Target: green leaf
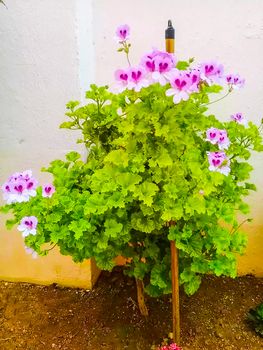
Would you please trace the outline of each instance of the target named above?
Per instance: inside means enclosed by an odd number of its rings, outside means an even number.
[[[179,70],[186,70],[189,66],[189,62],[185,61],[178,61],[176,65],[176,68]]]
[[[74,162],[79,159],[80,159],[81,155],[80,157],[80,154],[74,151],[71,152],[67,154],[66,155],[66,159],[69,161]]]
[[[123,227],[123,225],[122,224],[117,222],[117,221],[113,219],[109,219],[107,220],[106,220],[104,225],[105,227],[105,235],[109,238],[117,238],[121,231],[122,231]]]

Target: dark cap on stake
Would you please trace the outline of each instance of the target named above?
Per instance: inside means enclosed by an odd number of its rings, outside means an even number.
[[[166,50],[166,51],[170,53],[174,53],[175,31],[172,25],[172,21],[170,20],[168,20],[168,27],[165,31]]]
[[[165,31],[165,39],[174,39],[175,37],[175,31],[172,25],[172,21],[170,20],[168,20],[168,27]]]

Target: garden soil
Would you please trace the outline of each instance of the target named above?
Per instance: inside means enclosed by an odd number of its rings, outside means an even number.
[[[150,350],[152,345],[161,343],[162,339],[171,331],[171,300],[169,296],[156,299],[147,297],[147,303],[150,315],[146,318],[141,316],[138,309],[136,299],[136,285],[133,279],[123,275],[120,268],[116,268],[112,273],[103,272],[95,288],[91,291],[76,289],[64,288],[56,285],[42,286],[20,283],[0,282],[0,350],[47,350],[51,349],[74,350],[91,350],[95,349],[112,350]],[[230,350],[258,350],[263,349],[263,339],[258,336],[245,321],[248,310],[263,302],[263,280],[250,276],[241,277],[234,280],[227,278],[217,278],[209,276],[204,279],[198,292],[191,297],[186,296],[182,289],[180,302],[181,312],[182,339],[181,344],[183,350]]]

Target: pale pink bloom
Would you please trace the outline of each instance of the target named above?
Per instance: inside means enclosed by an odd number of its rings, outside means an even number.
[[[216,129],[218,128],[211,127],[213,128],[209,128],[206,132],[206,141],[208,141],[213,144],[217,144],[220,136],[220,130]]]
[[[244,118],[242,113],[237,113],[233,115],[231,115],[231,119],[237,123],[242,125],[247,126],[248,122],[245,118]]]
[[[118,92],[122,92],[126,89],[127,89],[128,84],[129,80],[129,70],[127,69],[120,69],[115,72],[115,78],[117,82],[116,87],[116,88]]]
[[[48,198],[52,197],[52,196],[55,191],[55,187],[51,184],[46,184],[42,186],[42,193],[43,197],[48,197]]]
[[[156,68],[155,69],[155,65],[154,56],[151,54],[147,54],[143,56],[141,60],[141,65],[145,68],[146,72],[154,72]]]
[[[26,193],[30,196],[35,196],[36,194],[36,188],[38,183],[37,180],[32,177],[26,181]]]
[[[200,69],[200,76],[201,80],[206,81],[208,85],[217,84],[222,84],[223,80],[223,72],[224,70],[223,65],[210,61],[212,62],[205,62],[201,64]]]
[[[129,73],[128,89],[133,89],[137,92],[141,90],[144,87],[148,87],[150,83],[148,79],[146,79],[146,74],[144,68],[141,66],[137,66],[139,67],[134,67],[130,68]]]
[[[207,135],[206,141],[208,141],[213,144],[217,144],[218,145],[220,150],[226,149],[229,147],[230,143],[229,139],[228,138],[226,130],[220,130],[216,128],[212,127],[206,131],[206,137]]]
[[[36,217],[35,216],[31,216],[29,217],[25,217],[21,220],[20,224],[17,228],[18,230],[22,232],[22,236],[25,237],[26,237],[31,234],[34,235],[36,235],[36,229],[38,221]]]
[[[219,130],[219,134],[218,145],[220,150],[228,149],[230,144],[230,140],[228,138],[226,130]]]
[[[189,92],[190,94],[189,88],[191,85],[191,81],[186,72],[184,72],[176,71],[170,79],[171,88],[166,91],[166,96],[173,96],[173,102],[176,104],[183,100],[185,101],[189,99]]]
[[[31,248],[25,245],[24,247],[26,252],[26,254],[31,255],[33,259],[37,259],[38,257],[38,255],[36,251],[35,251]]]
[[[21,173],[17,172],[15,173],[9,178],[8,182],[3,185],[2,188],[4,200],[6,200],[7,204],[18,203],[24,202],[29,200],[30,196],[36,196],[36,190],[37,182],[32,176],[32,170],[27,170]]]
[[[205,193],[205,191],[203,190],[199,190],[199,194],[202,195],[206,194]]]
[[[11,182],[15,181],[19,179],[23,178],[22,173],[17,172],[13,174],[9,177],[8,181]]]
[[[17,180],[12,182],[9,182],[10,188],[10,192],[4,196],[6,200],[7,204],[10,204],[18,202],[19,203],[26,202],[29,200],[30,196],[29,192],[27,190],[27,185],[26,181],[17,179],[19,180]]]
[[[239,89],[243,87],[245,83],[245,79],[240,77],[238,74],[234,75],[232,74],[230,74],[226,76],[225,79],[227,83],[228,84],[234,89]]]
[[[169,79],[167,75],[175,65],[175,58],[172,54],[154,49],[152,52],[147,54],[142,57],[141,61],[141,65],[144,67],[145,71],[149,73],[150,79],[153,83],[159,82],[161,85],[165,85]]]
[[[32,170],[27,170],[25,171],[24,171],[20,174],[21,178],[25,179],[27,181],[31,179],[32,177]]]
[[[230,172],[230,162],[225,153],[223,152],[207,152],[209,164],[209,170],[219,172],[227,176]]]
[[[191,84],[189,87],[189,91],[195,92],[199,92],[200,75],[200,71],[197,69],[191,69],[187,74],[188,77],[190,78]]]
[[[121,25],[117,27],[116,32],[116,38],[118,42],[123,42],[129,39],[130,33],[130,27],[126,24],[122,25]]]

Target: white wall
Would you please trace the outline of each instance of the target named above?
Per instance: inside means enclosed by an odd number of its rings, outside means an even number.
[[[65,153],[75,147],[76,133],[58,129],[59,124],[64,121],[65,105],[70,99],[80,99],[81,89],[84,85],[85,76],[88,72],[82,72],[80,80],[80,64],[83,60],[83,51],[80,47],[80,31],[82,37],[85,36],[85,28],[77,19],[76,0],[29,0],[25,1],[17,0],[6,0],[7,9],[0,4],[0,98],[1,102],[0,113],[0,182],[2,183],[7,175],[15,171],[29,168],[33,169],[36,175],[43,177],[39,172],[40,166],[47,165],[49,161],[59,157],[63,157]],[[79,8],[83,5],[78,1]]]

